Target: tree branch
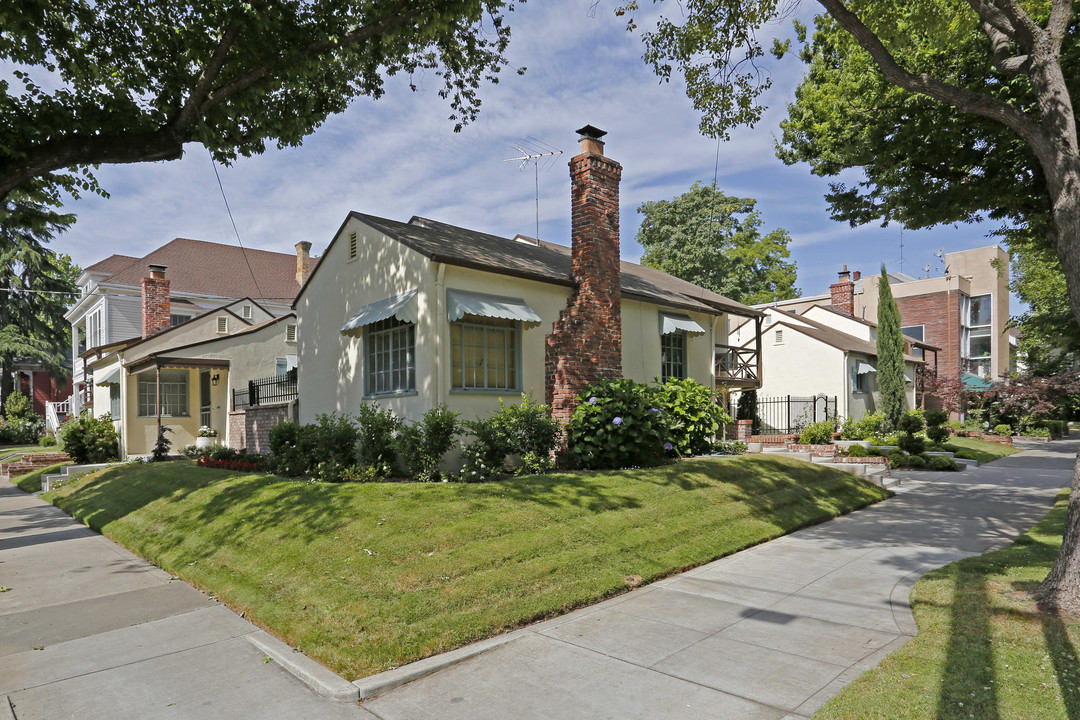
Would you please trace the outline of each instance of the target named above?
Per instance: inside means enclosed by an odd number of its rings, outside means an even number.
[[[175,128],[186,128],[195,122],[200,116],[200,105],[209,93],[214,82],[224,66],[228,53],[239,34],[239,26],[235,23],[230,23],[226,29],[212,57],[203,69],[190,94],[182,110],[170,124]]]
[[[1060,48],[1073,16],[1073,8],[1071,0],[1053,0],[1050,15],[1047,22],[1046,31],[1052,38],[1057,48]]]

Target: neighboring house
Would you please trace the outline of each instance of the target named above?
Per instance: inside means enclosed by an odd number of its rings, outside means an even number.
[[[416,217],[406,223],[354,212],[348,215],[295,303],[299,333],[300,421],[309,422],[320,412],[353,412],[364,400],[376,400],[410,421],[442,402],[468,419],[497,408],[500,397],[512,402],[523,392],[552,405],[554,416],[565,419],[572,413],[577,393],[594,378],[623,376],[644,382],[667,377],[693,378],[709,386],[757,387],[759,370],[755,350],[724,346],[730,313],[760,319],[761,313],[722,296],[659,271],[619,260],[618,191],[621,167],[603,155],[602,132],[589,126],[581,129],[581,153],[570,161],[572,185],[572,248],[520,236],[510,239]]]
[[[944,254],[945,275],[938,277],[919,279],[900,273],[888,273],[890,287],[901,315],[904,334],[941,348],[937,371],[948,378],[963,374],[991,381],[1007,377],[1010,368],[1009,303],[1009,256],[997,245]],[[799,313],[812,306],[830,305],[857,318],[877,320],[879,274],[863,275],[857,271],[850,273],[846,264],[827,294],[776,303],[770,306]]]
[[[82,402],[90,398],[91,379],[80,356],[84,352],[143,335],[142,283],[150,266],[168,271],[171,297],[167,316],[160,320],[168,325],[178,325],[213,309],[227,305],[240,298],[250,298],[276,317],[291,311],[292,302],[309,273],[314,260],[310,256],[310,242],[296,244],[296,255],[257,250],[178,237],[140,258],[114,255],[84,269],[78,281],[80,298],[64,316],[72,325],[74,404],[73,411],[78,412]]]
[[[148,454],[156,442],[158,423],[172,430],[168,436],[175,448],[194,443],[200,426],[208,426],[219,431],[218,443],[246,448],[244,408],[234,409],[233,397],[243,397],[242,406],[246,406],[249,388],[258,381],[290,390],[276,393],[273,415],[274,422],[286,417],[288,404],[295,401],[295,380],[290,371],[296,367],[296,316],[291,312],[278,317],[252,299],[244,298],[200,315],[180,325],[168,325],[168,284],[159,271],[145,282],[148,330],[145,336],[85,351],[82,356],[93,376],[94,414],[100,417],[109,412],[120,433],[123,456]]]
[[[877,381],[876,324],[853,317],[828,306],[811,306],[799,314],[777,308],[767,308],[763,329],[759,332],[748,323],[735,327],[730,336],[730,344],[747,346],[760,339],[764,379],[759,392],[759,399],[791,396],[796,398],[823,397],[828,399],[829,414],[836,413],[841,417],[857,419],[878,409],[880,398]],[[908,408],[915,408],[916,371],[927,361],[933,364],[938,348],[905,336],[905,373],[907,381],[905,399]],[[767,413],[759,412],[763,419],[781,431],[786,431],[810,418],[791,417],[785,412],[777,415],[783,419],[773,421]],[[824,405],[819,410],[818,419],[824,419]],[[835,409],[830,401],[836,397]]]
[[[16,361],[14,371],[14,390],[25,395],[31,400],[34,414],[47,419],[47,411],[51,403],[65,402],[72,392],[71,372],[69,367],[65,368],[66,377],[59,381],[39,362],[27,361]],[[54,423],[49,429],[56,428]]]

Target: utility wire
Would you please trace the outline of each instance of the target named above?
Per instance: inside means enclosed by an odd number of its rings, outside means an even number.
[[[243,256],[257,291],[261,296],[261,290],[259,287],[257,279],[252,269],[246,253],[246,249],[243,245],[224,190],[217,167],[209,148],[206,149],[210,158],[217,182],[235,234]]]

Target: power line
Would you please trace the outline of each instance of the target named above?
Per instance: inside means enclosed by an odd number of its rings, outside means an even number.
[[[217,182],[235,234],[247,267],[254,283],[257,291],[261,294],[257,279],[252,269],[246,253],[246,249],[243,245],[220,178],[217,167],[209,148],[206,149],[210,158]]]

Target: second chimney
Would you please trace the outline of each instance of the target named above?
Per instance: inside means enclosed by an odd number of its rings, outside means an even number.
[[[166,266],[162,265],[151,264],[149,268],[150,274],[141,280],[142,314],[142,337],[147,338],[171,326],[171,318],[170,281],[165,276]]]
[[[854,316],[854,283],[848,270],[847,265],[844,265],[842,271],[839,272],[838,282],[830,285],[831,306],[839,311]]]
[[[298,284],[302,286],[306,281],[310,274],[310,266],[311,262],[310,251],[312,244],[307,241],[300,241],[295,246],[297,255],[296,266],[296,280]]]

